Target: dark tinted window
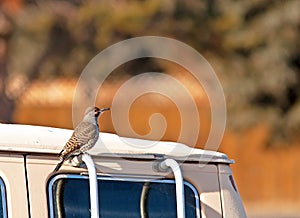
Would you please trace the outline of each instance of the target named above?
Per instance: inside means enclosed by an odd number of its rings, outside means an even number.
[[[6,204],[6,195],[5,186],[3,181],[1,177],[0,180],[0,217],[6,218],[7,217]]]
[[[175,185],[173,180],[160,180],[148,182],[137,180],[122,180],[107,178],[102,178],[98,180],[100,217],[105,218],[116,218],[120,217],[140,218],[142,212],[140,208],[141,202],[144,206],[144,213],[146,213],[146,217],[152,218],[159,217],[164,217],[168,218],[172,217],[176,217],[176,208]],[[89,183],[87,177],[80,177],[74,178],[70,177],[68,178],[60,178],[55,180],[49,189],[51,191],[50,200],[50,206],[54,217],[90,217]],[[197,217],[197,207],[199,210],[198,195],[192,187],[186,184],[185,187],[186,217]]]

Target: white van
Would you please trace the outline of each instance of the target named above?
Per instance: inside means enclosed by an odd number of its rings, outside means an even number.
[[[98,190],[95,194],[99,199],[97,204],[101,218],[147,217],[160,217],[215,218],[222,217],[227,218],[246,217],[242,202],[235,184],[230,166],[234,162],[228,159],[226,155],[221,153],[190,148],[180,143],[168,142],[156,142],[147,140],[124,138],[108,133],[101,133],[96,146],[88,153],[92,158],[96,168],[97,174],[96,182]],[[50,217],[90,217],[92,213],[90,199],[89,173],[83,163],[76,167],[69,163],[65,163],[57,173],[52,172],[59,160],[57,155],[72,134],[72,130],[35,126],[8,124],[0,124],[0,217],[22,218],[27,217],[37,218]],[[161,163],[167,163],[167,159],[171,163],[177,164],[177,168],[163,168]],[[182,205],[178,205],[179,196],[177,190],[181,181],[183,189],[181,199]],[[175,176],[179,171],[183,177],[182,181]],[[178,208],[183,208],[183,215],[179,214]]]

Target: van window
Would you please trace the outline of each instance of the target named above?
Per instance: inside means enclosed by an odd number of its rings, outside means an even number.
[[[6,218],[7,216],[6,200],[6,191],[4,182],[0,176],[0,206],[1,204],[0,209],[0,217],[2,218]]]
[[[164,217],[168,218],[172,217],[176,217],[176,208],[175,185],[174,180],[153,180],[126,178],[104,177],[98,177],[99,203],[100,213],[100,217],[107,218],[117,218],[130,217],[134,218],[147,217]],[[48,186],[50,217],[90,217],[89,181],[87,176],[71,175],[58,175],[51,180]],[[189,183],[185,182],[185,203],[186,217],[191,218],[200,217],[199,195],[194,187]]]

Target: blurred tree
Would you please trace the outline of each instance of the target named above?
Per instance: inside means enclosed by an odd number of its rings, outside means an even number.
[[[7,14],[0,10],[0,121],[4,122],[8,122],[11,121],[12,117],[12,113],[14,108],[14,101],[8,96],[6,92],[7,88],[7,83],[6,83],[8,76],[7,66],[8,52],[8,44],[10,39],[12,35],[13,29],[12,22],[7,15]]]
[[[216,31],[223,29],[222,42],[222,47],[225,52],[226,57],[221,60],[222,64],[222,69],[228,76],[224,82],[225,86],[225,91],[229,100],[229,125],[238,129],[247,127],[254,124],[261,123],[268,124],[273,130],[271,142],[286,140],[299,136],[300,128],[299,122],[291,122],[291,120],[299,120],[300,113],[296,114],[295,109],[299,103],[300,85],[299,73],[300,73],[299,63],[300,7],[300,2],[296,0],[282,1],[262,0],[264,1],[239,1],[235,2],[228,0],[219,2],[218,9],[223,12],[219,19],[213,21]],[[293,119],[289,118],[293,115]]]
[[[112,44],[131,37],[147,35],[155,35],[171,37],[182,41],[192,46],[204,55],[216,70],[224,88],[228,106],[228,127],[236,131],[261,123],[268,125],[273,129],[272,140],[285,139],[296,137],[300,130],[300,87],[300,50],[299,46],[300,24],[300,1],[296,0],[279,1],[275,0],[244,1],[228,0],[207,0],[203,1],[193,0],[140,1],[134,0],[102,1],[29,1],[25,2],[21,13],[13,18],[13,33],[1,38],[6,43],[10,42],[8,72],[1,70],[1,81],[5,81],[2,77],[17,78],[22,78],[21,87],[14,89],[13,102],[17,99],[32,80],[52,78],[60,75],[72,77],[79,75],[86,64],[100,51]],[[141,70],[162,69],[158,62],[146,59],[139,62],[130,63],[123,69],[115,73],[119,76],[125,73],[133,74],[141,72]],[[7,63],[7,52],[3,53],[1,68]],[[6,89],[2,84],[1,89],[2,96]]]

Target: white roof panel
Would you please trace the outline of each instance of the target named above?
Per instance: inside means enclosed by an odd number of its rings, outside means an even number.
[[[187,160],[191,161],[208,162],[233,163],[225,154],[218,152],[192,148],[180,143],[175,142],[157,141],[121,137],[115,134],[107,133],[100,133],[99,139],[94,148],[89,151],[90,155],[101,156],[112,156],[142,158],[164,158],[171,157],[182,161]],[[71,130],[57,128],[37,126],[12,124],[0,124],[0,151],[24,152],[29,153],[43,153],[58,154],[70,137],[73,131]]]

